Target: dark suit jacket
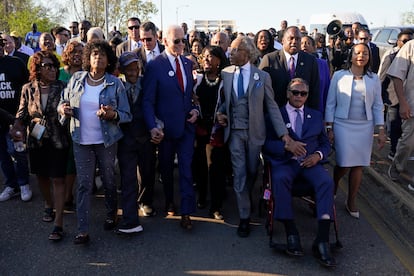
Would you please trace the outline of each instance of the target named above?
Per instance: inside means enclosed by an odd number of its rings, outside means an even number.
[[[20,52],[19,53],[16,49],[13,54],[13,56],[17,57],[23,61],[23,62],[27,67],[28,61],[30,56],[24,53]]]
[[[184,134],[184,130],[188,129],[194,133],[194,125],[186,121],[189,113],[194,108],[192,105],[193,82],[192,71],[192,62],[187,58],[180,56],[184,69],[183,74],[186,74],[187,84],[184,93],[180,89],[178,81],[173,68],[168,59],[166,52],[164,51],[146,66],[146,72],[143,79],[143,109],[145,122],[149,130],[156,127],[155,117],[164,122],[164,130],[165,138],[170,138],[175,139],[179,138]]]
[[[370,42],[369,44],[371,52],[372,59],[371,60],[371,68],[372,72],[377,73],[378,73],[381,60],[380,59],[379,49],[377,45],[374,43]]]
[[[272,85],[275,95],[275,99],[279,106],[279,107],[284,106],[287,102],[287,86],[290,81],[289,70],[288,72],[286,58],[282,49],[265,55],[260,63],[259,68],[269,73],[272,80]],[[314,109],[319,109],[319,96],[320,92],[319,87],[319,71],[317,62],[315,57],[304,52],[300,51],[298,54],[298,58],[295,73],[295,77],[299,77],[306,80],[309,84],[309,96],[307,102],[308,106]]]
[[[318,111],[305,106],[304,111],[304,118],[302,130],[302,136],[300,139],[293,130],[285,106],[283,106],[280,111],[288,129],[290,135],[294,140],[306,143],[306,150],[309,155],[318,151],[322,152],[325,161],[331,150],[331,146],[324,129],[324,123],[322,113]],[[267,119],[266,127],[267,135],[263,150],[264,155],[273,162],[284,162],[291,159],[293,157],[292,153],[285,150],[284,147],[285,144],[273,130]]]

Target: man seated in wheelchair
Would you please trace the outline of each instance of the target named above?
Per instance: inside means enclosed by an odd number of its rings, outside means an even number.
[[[302,256],[303,252],[298,231],[295,224],[292,206],[292,187],[295,183],[295,179],[299,178],[312,186],[314,190],[318,223],[317,235],[311,248],[321,264],[327,267],[336,266],[336,262],[330,253],[329,236],[330,224],[333,219],[334,190],[334,182],[323,166],[323,162],[331,150],[331,146],[325,132],[322,114],[318,111],[304,106],[308,96],[309,88],[307,82],[300,78],[293,78],[289,84],[287,93],[288,103],[280,109],[282,116],[292,138],[303,143],[306,149],[306,154],[297,158],[285,149],[284,141],[280,140],[271,128],[267,128],[267,137],[263,149],[263,153],[271,167],[271,173],[272,193],[274,201],[274,218],[284,223],[287,239],[286,254],[294,256]]]

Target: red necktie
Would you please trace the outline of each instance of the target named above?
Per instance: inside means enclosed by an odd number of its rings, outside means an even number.
[[[179,85],[182,91],[183,93],[184,91],[184,83],[181,69],[180,64],[178,60],[178,57],[175,58],[176,68],[176,73],[178,80]]]

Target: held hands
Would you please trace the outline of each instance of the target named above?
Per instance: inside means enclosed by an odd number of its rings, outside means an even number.
[[[379,132],[377,139],[377,143],[378,149],[380,149],[381,150],[384,146],[386,142],[387,137],[386,136],[386,135],[384,131],[380,131],[382,132]]]
[[[227,126],[227,115],[224,114],[220,112],[217,112],[216,114],[218,123],[222,126],[225,127]]]
[[[301,156],[305,156],[307,152],[305,147],[306,145],[307,144],[299,141],[296,141],[294,140],[287,134],[283,136],[282,139],[285,143],[285,150],[291,152],[294,156],[298,157]]]
[[[159,144],[162,140],[164,136],[163,130],[158,128],[154,128],[150,130],[151,136],[151,142],[155,144]]]
[[[100,108],[96,113],[97,116],[102,120],[113,120],[117,117],[117,113],[116,112],[113,108],[113,107],[109,105],[105,105],[101,104]]]
[[[196,121],[198,117],[198,111],[194,109],[189,112],[187,122],[194,124]]]
[[[71,107],[69,103],[66,102],[61,105],[61,107],[60,114],[65,116],[68,117],[72,117],[73,115],[73,107]]]

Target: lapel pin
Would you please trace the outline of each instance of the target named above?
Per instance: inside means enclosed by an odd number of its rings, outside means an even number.
[[[172,77],[174,76],[174,71],[170,70],[168,73],[169,76]]]
[[[258,79],[259,81],[259,77],[258,73],[254,73],[253,79],[257,81]]]

